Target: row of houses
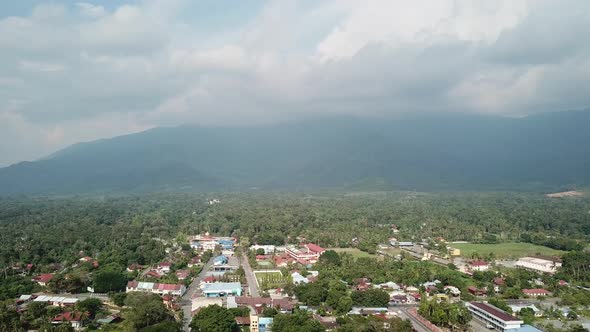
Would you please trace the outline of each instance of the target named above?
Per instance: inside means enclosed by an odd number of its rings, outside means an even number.
[[[170,284],[147,282],[131,281],[127,283],[126,290],[127,293],[132,292],[144,292],[157,294],[161,295],[165,295],[167,294],[175,296],[181,296],[187,291],[186,287],[182,284]]]
[[[477,319],[484,323],[488,328],[504,332],[504,331],[517,332],[541,332],[541,331],[529,325],[525,325],[523,320],[505,312],[505,311],[490,304],[485,302],[467,302],[466,306],[476,319]]]

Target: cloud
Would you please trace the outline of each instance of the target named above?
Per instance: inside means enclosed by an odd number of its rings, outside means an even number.
[[[590,3],[582,0],[551,1],[536,0],[470,1],[465,0],[415,1],[379,0],[372,1],[332,0],[317,2],[291,0],[253,2],[247,6],[223,6],[216,2],[177,0],[145,0],[112,7],[83,2],[73,5],[41,4],[31,9],[30,15],[0,17],[0,137],[0,164],[38,157],[75,142],[127,133],[155,126],[194,123],[213,125],[238,125],[264,123],[317,114],[367,114],[382,116],[407,112],[438,111],[460,111],[516,116],[563,109],[586,108],[589,104],[590,46],[583,40],[584,32],[590,30]],[[22,149],[6,142],[22,142]]]

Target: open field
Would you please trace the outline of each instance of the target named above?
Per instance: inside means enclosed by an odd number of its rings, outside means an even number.
[[[476,252],[481,256],[485,256],[493,252],[496,258],[517,258],[532,255],[546,255],[550,256],[559,255],[564,252],[557,250],[542,246],[526,243],[510,243],[488,244],[461,243],[459,244],[453,244],[450,246],[461,250],[461,256],[466,257],[471,257],[472,254]]]
[[[271,270],[267,271],[254,271],[254,272],[258,286],[260,289],[264,290],[281,287],[285,285],[285,284],[289,282],[289,277],[283,276],[281,272],[277,270]]]
[[[580,197],[585,195],[584,192],[576,191],[564,191],[566,192],[562,192],[547,194],[545,196],[550,198],[554,198],[573,197]]]
[[[367,253],[356,248],[329,248],[326,250],[333,250],[339,253],[341,253],[345,252],[351,254],[354,258],[369,257],[374,257],[377,255]]]

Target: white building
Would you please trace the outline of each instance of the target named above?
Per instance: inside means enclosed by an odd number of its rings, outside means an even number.
[[[163,295],[167,294],[177,296],[182,296],[186,291],[186,287],[182,284],[165,284],[161,283],[145,282],[131,281],[127,283],[126,291],[127,293],[136,291],[141,292],[145,292]]]
[[[518,260],[515,265],[519,267],[539,272],[546,273],[554,274],[562,265],[561,259],[552,258],[530,257],[523,257]]]
[[[520,328],[524,322],[520,319],[511,315],[500,309],[488,303],[482,302],[467,302],[466,305],[468,309],[473,315],[476,318],[484,322],[484,324],[493,326],[497,331],[512,331]]]

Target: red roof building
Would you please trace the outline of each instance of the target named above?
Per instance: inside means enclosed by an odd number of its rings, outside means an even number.
[[[38,284],[42,286],[46,286],[48,282],[52,279],[54,275],[52,274],[42,274],[38,276],[33,278],[32,281],[34,281],[38,283]]]
[[[523,289],[522,291],[524,295],[535,297],[538,296],[546,296],[550,295],[550,292],[544,289],[540,289],[538,288],[536,289]]]

